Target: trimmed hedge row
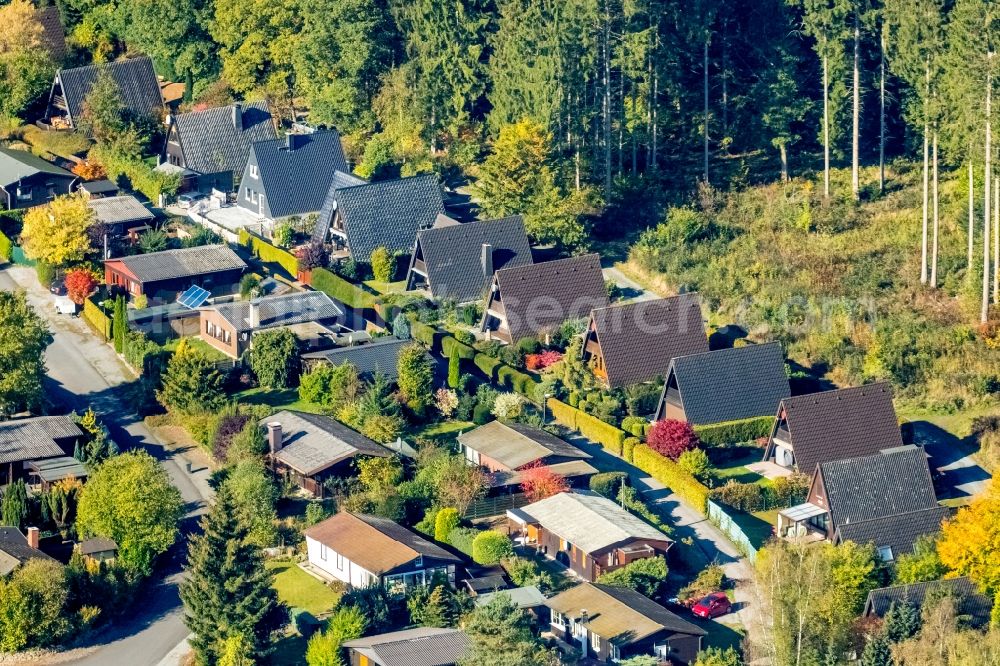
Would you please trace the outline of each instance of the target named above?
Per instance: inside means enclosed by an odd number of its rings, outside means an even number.
[[[776,420],[773,416],[764,416],[701,426],[692,426],[702,443],[711,446],[723,446],[731,444],[750,441],[762,437],[769,436]]]
[[[1,231],[0,232],[0,263],[11,261],[14,244],[10,238]]]
[[[627,437],[623,443],[623,447],[622,456],[626,461],[631,462],[633,461],[635,447],[640,445],[642,443],[640,439],[636,437]]]
[[[554,398],[550,398],[547,403],[555,420],[567,428],[578,431],[587,438],[600,444],[604,448],[617,455],[622,456],[625,441],[628,436],[626,432],[597,418]]]
[[[668,487],[703,514],[707,516],[707,504],[710,492],[708,488],[670,459],[654,451],[643,444],[634,447],[633,456],[633,464],[637,467]]]
[[[496,374],[499,368],[503,365],[500,360],[483,353],[477,353],[473,359],[475,366],[492,381],[496,381]]]
[[[446,358],[450,358],[453,351],[457,350],[459,358],[463,360],[473,360],[478,352],[472,347],[459,341],[451,335],[442,334],[440,342],[441,352]]]
[[[375,309],[378,303],[375,296],[361,289],[338,275],[324,268],[314,268],[311,272],[311,286],[315,289],[323,292],[332,298],[356,310]],[[416,334],[411,332],[416,339]]]
[[[572,430],[577,430],[576,421],[577,415],[582,412],[555,398],[551,398],[547,400],[547,405],[552,415],[553,419],[562,425]]]
[[[105,340],[111,339],[112,333],[112,323],[111,318],[101,309],[102,308],[89,297],[84,299],[83,310],[83,317],[92,327],[95,331],[104,336]]]
[[[273,245],[264,240],[252,235],[244,229],[240,229],[238,236],[240,244],[250,248],[253,254],[265,262],[278,264],[294,279],[298,273],[298,259],[289,252]]]

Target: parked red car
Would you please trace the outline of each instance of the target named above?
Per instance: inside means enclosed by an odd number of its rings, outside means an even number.
[[[721,592],[716,592],[706,596],[693,605],[691,609],[694,614],[700,617],[709,619],[718,617],[729,613],[732,605],[725,593]]]

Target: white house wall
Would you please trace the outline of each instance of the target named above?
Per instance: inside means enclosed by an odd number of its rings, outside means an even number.
[[[330,547],[323,547],[321,543],[309,537],[306,537],[308,558],[309,563],[318,568],[333,578],[353,586],[360,587],[366,586],[377,577],[370,572],[350,561],[347,557],[341,556]]]

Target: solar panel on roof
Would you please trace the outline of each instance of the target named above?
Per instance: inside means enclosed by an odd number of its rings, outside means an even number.
[[[178,300],[181,305],[193,309],[200,307],[209,299],[210,292],[199,286],[193,285],[182,294]]]

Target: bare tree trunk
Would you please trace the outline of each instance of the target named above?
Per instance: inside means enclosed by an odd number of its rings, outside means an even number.
[[[994,177],[993,238],[993,302],[997,304],[1000,297],[1000,224],[996,219],[1000,210],[1000,179]]]
[[[703,46],[703,82],[704,104],[704,127],[703,131],[704,143],[704,183],[709,184],[709,77],[708,73],[709,61],[709,41],[706,34]]]
[[[921,283],[926,284],[928,280],[928,231],[929,209],[929,124],[927,120],[927,103],[925,99],[925,118],[923,140],[923,189],[922,212],[922,234],[921,257],[921,272],[920,279]]]
[[[829,125],[829,63],[828,56],[824,55],[823,58],[823,125],[824,147],[824,198],[828,199],[830,195],[830,148]]]
[[[880,193],[884,192],[885,186],[885,131],[886,127],[885,104],[885,53],[886,47],[884,29],[880,41],[880,123],[879,146],[879,189]]]
[[[989,315],[990,259],[990,244],[991,200],[990,193],[992,180],[991,165],[991,142],[992,78],[991,74],[987,76],[986,97],[986,111],[984,183],[985,196],[984,201],[984,235],[982,297],[980,319],[982,323],[986,323]]]
[[[853,83],[853,116],[852,139],[852,196],[857,201],[860,195],[859,172],[859,132],[860,110],[860,76],[859,69],[860,47],[860,17],[858,11],[855,11],[854,22]]]
[[[972,276],[974,253],[974,169],[971,154],[971,144],[970,147],[970,156],[968,166],[968,209],[967,258],[967,275]]]
[[[783,182],[788,182],[789,178],[788,168],[787,147],[783,141],[779,146],[779,150],[781,163],[781,176]]]
[[[617,107],[619,111],[618,142],[617,172],[620,177],[624,167],[624,132],[626,120],[625,97],[625,59],[627,55],[624,40],[621,43],[621,64],[619,68],[619,97]]]
[[[603,118],[604,164],[604,187],[606,200],[610,200],[612,187],[611,164],[611,91],[610,68],[610,26],[611,18],[610,13],[609,0],[605,0],[604,32],[603,37]]]
[[[931,260],[931,266],[930,283],[932,287],[937,288],[937,270],[938,248],[939,222],[939,189],[938,166],[938,135],[936,127],[933,134],[933,234]]]

